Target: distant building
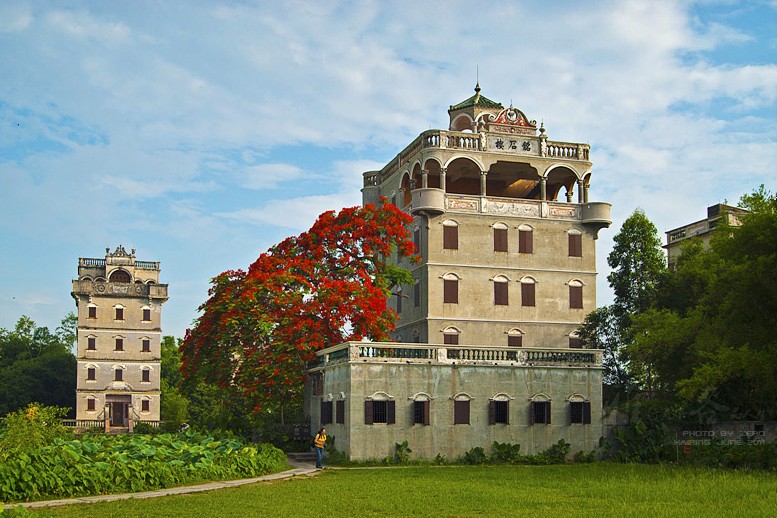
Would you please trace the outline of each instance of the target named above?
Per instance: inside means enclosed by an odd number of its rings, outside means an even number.
[[[394,454],[394,445],[406,440],[416,456],[431,458],[439,454],[451,459],[477,446],[489,450],[493,442],[520,444],[522,453],[541,451],[563,439],[571,443],[573,451],[592,451],[602,435],[602,358],[600,350],[582,350],[575,330],[596,306],[596,240],[599,230],[610,225],[610,203],[588,201],[591,170],[588,144],[553,141],[519,109],[494,102],[481,95],[479,85],[471,98],[449,108],[449,129],[424,131],[381,170],[364,173],[363,203],[380,203],[381,196],[413,216],[412,233],[422,259],[420,264],[400,263],[414,274],[414,283],[397,289],[391,302],[400,316],[393,343],[346,343],[318,352],[319,363],[308,370],[306,409],[314,429],[324,425],[336,439],[335,447],[352,459],[381,458]]]
[[[666,232],[666,243],[664,247],[667,253],[667,262],[670,269],[674,266],[678,258],[682,253],[682,245],[692,238],[700,238],[705,249],[709,248],[710,237],[721,221],[727,221],[730,226],[739,226],[741,215],[747,213],[747,210],[723,204],[717,204],[707,208],[707,218]]]
[[[167,284],[159,284],[160,262],[136,261],[134,248],[129,254],[120,244],[112,254],[107,248],[105,258],[79,258],[78,277],[72,284],[72,291],[78,310],[76,426],[104,426],[108,428],[131,429],[136,422],[145,421],[157,426],[160,416],[161,306],[168,298]]]

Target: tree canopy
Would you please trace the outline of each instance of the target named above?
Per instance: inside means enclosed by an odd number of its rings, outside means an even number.
[[[183,376],[188,379],[201,379],[236,393],[255,414],[280,412],[285,407],[300,402],[305,364],[313,359],[315,351],[349,340],[387,340],[395,322],[396,313],[386,305],[391,286],[411,282],[410,273],[396,266],[388,259],[394,255],[411,257],[415,249],[406,226],[413,220],[408,215],[384,201],[379,207],[370,205],[322,213],[309,231],[285,240],[261,255],[247,270],[226,271],[213,279],[208,300],[200,307],[201,315],[186,335],[181,347]]]
[[[25,407],[32,402],[37,401],[46,405],[74,408],[75,399],[76,377],[76,361],[72,348],[75,342],[77,322],[75,317],[71,312],[53,333],[47,327],[39,327],[33,320],[26,316],[21,316],[12,330],[0,329],[0,416]]]

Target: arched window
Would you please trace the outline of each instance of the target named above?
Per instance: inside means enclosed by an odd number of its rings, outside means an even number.
[[[573,280],[568,283],[569,289],[569,305],[570,309],[583,309],[583,283],[578,280]]]
[[[472,398],[468,393],[458,393],[453,396],[454,408],[454,425],[461,424],[470,424],[470,402]]]
[[[446,220],[442,222],[443,228],[443,249],[458,250],[458,222],[451,220]]]
[[[502,424],[509,424],[510,420],[509,403],[512,398],[506,394],[502,393],[499,393],[489,400],[489,425]]]
[[[148,367],[143,367],[141,371],[141,382],[148,383],[150,383],[151,379],[151,369]]]
[[[150,412],[150,398],[144,396],[141,400],[141,412],[146,412],[144,413]]]
[[[87,409],[85,409],[89,412],[95,412],[96,410],[96,406],[97,398],[91,396],[87,398]]]
[[[523,343],[523,333],[520,329],[514,328],[509,330],[507,334],[508,342],[508,346],[515,347],[522,347]]]
[[[533,229],[530,225],[523,224],[518,227],[519,235],[519,248],[517,252],[527,254],[533,254]]]
[[[521,281],[521,305],[527,307],[535,307],[535,292],[536,282],[533,278],[529,277],[524,277]]]
[[[574,394],[568,398],[569,404],[569,412],[570,424],[591,424],[591,404],[587,397],[580,394]]]
[[[115,314],[115,320],[120,321],[124,320],[124,306],[120,304],[118,304],[114,306]]]
[[[461,332],[457,327],[450,326],[443,329],[443,343],[449,345],[459,345],[460,341],[459,339]]]
[[[493,278],[494,298],[494,305],[509,305],[508,294],[509,281],[508,278],[502,275],[499,275]]]
[[[582,257],[582,232],[577,229],[570,229],[568,232],[568,255],[571,257]]]
[[[494,241],[494,252],[508,252],[508,226],[505,224],[500,222],[493,225]]]
[[[578,334],[577,331],[574,331],[568,335],[568,342],[569,348],[582,348],[582,343],[581,339]]]
[[[545,394],[540,393],[533,395],[530,399],[530,425],[539,424],[551,424],[551,403],[550,398]]]
[[[444,290],[444,303],[458,304],[458,288],[459,278],[456,274],[452,273],[448,273],[443,276]]]
[[[421,392],[411,397],[413,401],[413,424],[430,425],[430,405],[432,398],[429,394]]]

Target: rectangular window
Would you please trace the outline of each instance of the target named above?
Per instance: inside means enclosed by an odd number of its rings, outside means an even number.
[[[96,378],[96,372],[95,368],[88,368],[87,371],[87,380],[95,380]]]
[[[522,298],[521,303],[522,306],[535,306],[535,283],[521,283],[521,294]]]
[[[509,401],[497,401],[493,400],[489,402],[489,424],[509,424]]]
[[[443,249],[450,249],[454,250],[458,249],[458,226],[443,225]]]
[[[123,381],[123,370],[121,369],[116,369],[114,372],[114,381]]]
[[[150,339],[143,339],[142,342],[142,352],[150,352]]]
[[[402,291],[398,290],[395,295],[396,297],[396,309],[397,313],[401,313],[402,311]]]
[[[569,348],[582,348],[582,340],[578,337],[574,336],[570,336],[569,339]]]
[[[414,401],[413,406],[413,424],[430,425],[430,402],[427,400],[422,400],[420,401]]]
[[[416,248],[416,254],[417,252],[420,256],[420,245],[421,243],[420,228],[416,228],[413,232],[413,242]]]
[[[365,401],[365,424],[370,425],[377,423],[395,424],[395,401],[391,400],[387,401]]]
[[[142,314],[143,312],[142,318],[144,322],[150,322],[151,320],[151,310],[149,309],[143,309]]]
[[[551,422],[550,409],[551,411],[550,401],[532,401],[530,408],[530,424],[550,424]]]
[[[124,347],[123,338],[116,338],[115,341],[115,351],[123,351],[124,349]]]
[[[124,320],[124,309],[120,307],[116,307],[118,308],[115,308],[115,320]]]
[[[508,346],[517,347],[522,347],[522,341],[523,335],[514,334],[512,335],[508,335]]]
[[[329,401],[322,401],[320,407],[320,417],[322,425],[329,424],[333,422],[333,402]]]
[[[150,401],[147,399],[143,399],[141,402],[141,411],[144,412],[149,412],[150,410]]]
[[[337,400],[336,403],[336,424],[345,424],[345,400]]]
[[[591,404],[587,401],[582,402],[570,402],[570,424],[591,424]]]
[[[508,252],[508,230],[500,228],[494,228],[494,252]]]
[[[454,425],[459,424],[470,424],[470,400],[454,400]]]
[[[87,399],[87,411],[95,411],[96,405],[96,400],[92,398],[88,398],[90,399]]]
[[[421,295],[420,282],[416,282],[413,287],[413,291],[414,307],[420,307]]]
[[[459,345],[459,335],[456,333],[446,333],[442,336],[444,336],[444,344],[451,345]]]
[[[150,382],[150,371],[149,369],[146,369],[142,370],[142,382]]]
[[[533,254],[533,232],[530,230],[519,230],[519,253],[529,254]]]
[[[94,337],[88,337],[87,340],[87,350],[96,350],[96,338]]]
[[[583,309],[583,286],[573,286],[569,285],[569,307],[572,309]]]
[[[88,309],[88,318],[93,319],[97,318],[96,317],[97,306],[89,306]]]
[[[569,244],[569,257],[582,257],[582,234],[568,234]]]
[[[444,303],[449,303],[458,304],[458,279],[444,279]]]
[[[495,305],[508,305],[508,282],[494,282],[494,301]]]

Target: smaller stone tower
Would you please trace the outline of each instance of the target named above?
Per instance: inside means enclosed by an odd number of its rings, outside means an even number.
[[[78,426],[132,430],[134,424],[142,421],[157,426],[160,419],[161,305],[168,299],[167,284],[159,284],[160,262],[136,261],[134,248],[128,254],[120,244],[112,254],[107,247],[105,258],[79,258],[78,278],[73,281],[71,294],[75,299],[78,314],[76,419]]]

